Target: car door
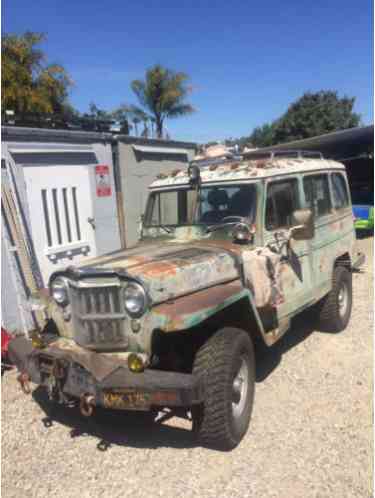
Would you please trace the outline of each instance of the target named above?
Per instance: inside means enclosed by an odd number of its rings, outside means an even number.
[[[310,241],[302,240],[291,240],[288,248],[288,231],[295,224],[293,218],[293,211],[303,207],[303,198],[302,183],[298,177],[290,177],[283,179],[266,181],[266,193],[264,218],[264,242],[274,251],[279,253],[282,257],[280,272],[281,286],[284,301],[277,306],[277,317],[280,323],[284,318],[289,318],[306,306],[311,300],[312,281]]]
[[[331,271],[332,263],[330,254],[331,252],[332,244],[337,237],[333,230],[335,217],[331,200],[329,187],[328,174],[323,172],[316,174],[309,174],[304,176],[303,182],[306,204],[312,209],[314,216],[315,232],[314,237],[311,242],[312,260],[312,265],[314,269],[313,278],[313,284],[315,295],[320,296],[329,290],[329,285],[331,277]]]
[[[314,214],[315,228],[315,234],[311,242],[313,273],[313,286],[316,300],[331,290],[332,278],[332,271],[335,261],[346,249],[351,247],[353,242],[353,222],[346,182],[341,172],[333,173],[331,180],[333,200],[331,194],[329,175],[326,171],[316,174],[309,174],[304,176],[303,183],[307,206],[311,208]]]

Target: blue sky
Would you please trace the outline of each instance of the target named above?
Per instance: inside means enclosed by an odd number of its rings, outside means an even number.
[[[3,0],[2,32],[20,33],[27,30],[46,32],[49,40],[43,45],[49,61],[63,64],[75,82],[70,101],[81,111],[86,111],[93,100],[98,107],[111,110],[121,103],[137,103],[129,84],[134,79],[143,77],[145,69],[157,62],[190,75],[193,88],[190,101],[198,111],[192,116],[166,122],[169,133],[174,139],[203,141],[248,135],[254,127],[277,118],[285,111],[290,103],[307,91],[334,89],[341,95],[357,97],[355,110],[361,114],[364,124],[373,123],[373,81],[372,0],[293,0],[233,1],[137,0],[131,1],[67,0],[63,2],[52,0]]]

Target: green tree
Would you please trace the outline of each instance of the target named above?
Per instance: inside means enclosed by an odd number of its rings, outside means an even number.
[[[132,122],[134,126],[135,136],[138,136],[138,125],[141,121],[137,116],[133,116],[132,121]]]
[[[151,133],[151,137],[154,138],[155,134],[155,130],[156,122],[155,117],[151,116],[150,117],[149,119],[150,123]]]
[[[131,127],[130,122],[132,115],[131,111],[130,106],[126,105],[127,104],[122,104],[122,105],[113,111],[112,110],[112,115],[114,119],[120,123],[121,127],[121,133],[128,135]]]
[[[341,130],[358,126],[361,122],[360,115],[353,112],[355,97],[351,98],[347,97],[339,98],[336,91],[320,91],[315,93],[307,92],[300,98],[289,106],[285,114],[273,122],[254,129],[248,140],[254,145],[258,147],[262,147],[316,136],[335,131]]]
[[[57,64],[45,64],[45,54],[37,46],[46,39],[42,33],[27,32],[22,35],[5,34],[2,38],[2,96],[1,101],[3,110],[12,110],[16,113],[34,112],[39,113],[63,113],[68,105],[67,100],[69,90],[72,85],[72,81],[63,67]]]
[[[132,81],[131,86],[141,105],[155,120],[157,137],[162,139],[163,133],[163,126],[166,118],[174,118],[186,115],[192,113],[194,110],[192,106],[184,101],[191,90],[191,87],[187,85],[189,78],[184,72],[175,72],[160,65],[156,65],[146,71],[145,80],[136,80]]]
[[[306,93],[299,99],[295,102],[291,104],[287,111],[274,125],[274,141],[278,143],[307,138],[331,132],[355,127],[360,124],[360,115],[353,112],[355,98],[351,98],[347,97],[339,98],[336,91],[322,91],[315,93]]]
[[[275,124],[265,124],[261,126],[254,129],[252,135],[247,139],[253,146],[258,147],[264,147],[272,145],[275,143]]]
[[[143,127],[144,127],[142,134],[142,136],[147,136],[148,133],[145,133],[147,128],[147,122],[149,121],[150,117],[146,112],[136,106],[131,106],[130,105],[129,110],[131,117],[131,119],[134,125],[134,128],[136,136],[138,136],[138,124],[143,123]]]
[[[89,105],[89,112],[86,116],[99,120],[110,120],[114,118],[113,113],[107,111],[99,108],[97,106],[93,101]]]

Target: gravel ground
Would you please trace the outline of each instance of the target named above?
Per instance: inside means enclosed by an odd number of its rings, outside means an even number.
[[[341,334],[320,333],[311,329],[311,317],[306,313],[294,323],[292,329],[274,349],[263,354],[258,366],[255,405],[250,430],[238,448],[229,453],[213,451],[196,446],[191,436],[189,421],[175,417],[161,423],[150,423],[135,416],[125,416],[119,413],[99,412],[95,419],[83,420],[74,407],[51,412],[51,406],[38,388],[31,397],[24,396],[17,387],[15,372],[6,372],[2,384],[2,492],[4,497],[107,497],[125,496],[202,497],[372,497],[373,473],[372,393],[373,389],[373,239],[364,239],[358,242],[368,259],[361,273],[354,274],[354,309],[349,327]]]

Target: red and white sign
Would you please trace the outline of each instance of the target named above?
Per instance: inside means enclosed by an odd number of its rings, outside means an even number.
[[[95,165],[96,188],[97,196],[100,197],[111,196],[111,188],[110,179],[109,166],[105,165]]]

